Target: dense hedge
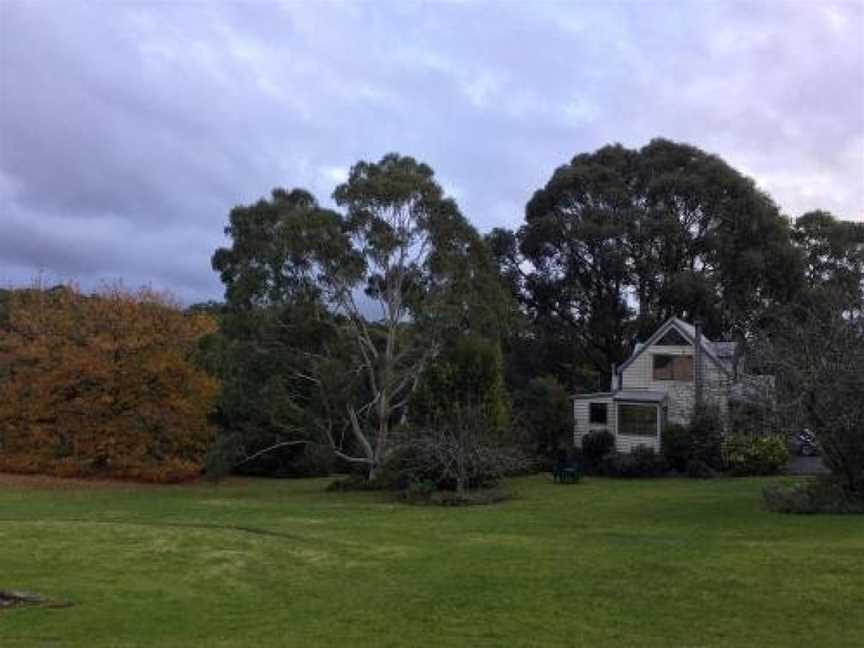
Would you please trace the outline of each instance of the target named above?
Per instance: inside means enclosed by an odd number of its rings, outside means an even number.
[[[727,466],[733,475],[773,475],[781,473],[789,463],[790,453],[785,438],[780,435],[772,434],[758,436],[745,433],[739,433],[728,436],[724,441],[724,453]]]
[[[596,430],[588,432],[582,439],[582,454],[586,467],[590,471],[595,471],[599,470],[603,459],[613,451],[615,446],[615,438],[613,434],[606,430]]]
[[[198,338],[216,328],[211,317],[186,314],[163,296],[146,290],[132,294],[117,286],[88,297],[69,287],[48,290],[36,289],[15,292],[9,297],[7,319],[0,336],[0,436],[0,470],[66,476],[105,476],[164,482],[178,481],[198,475],[213,435],[208,419],[219,385],[195,364]]]

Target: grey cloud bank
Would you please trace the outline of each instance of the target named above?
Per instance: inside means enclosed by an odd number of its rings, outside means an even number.
[[[826,208],[845,218],[864,220],[864,5],[858,3],[678,4],[428,3],[190,3],[176,4],[30,2],[0,1],[0,284],[21,284],[42,269],[50,279],[79,280],[85,287],[116,278],[172,290],[185,302],[220,297],[222,288],[208,264],[232,205],[252,201],[276,186],[304,186],[325,202],[352,163],[396,150],[428,162],[479,229],[520,224],[524,203],[560,163],[612,141],[639,147],[656,135],[686,141],[717,154],[755,179],[791,217],[813,208]]]

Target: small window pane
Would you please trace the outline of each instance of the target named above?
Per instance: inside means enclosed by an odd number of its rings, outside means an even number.
[[[657,354],[653,356],[653,379],[659,381],[667,380],[684,381],[693,381],[693,357],[689,355],[680,355],[674,356]]]
[[[689,356],[677,356],[673,362],[673,380],[682,381],[693,381],[693,357],[688,355]]]
[[[672,380],[673,373],[672,372],[672,357],[665,355],[654,355],[654,380]]]
[[[608,406],[604,403],[590,403],[589,410],[590,413],[589,418],[591,424],[602,425],[607,425],[608,419]]]
[[[626,435],[656,437],[658,432],[657,415],[657,407],[653,405],[642,405],[620,404],[618,411],[619,416],[618,427],[618,433]]]

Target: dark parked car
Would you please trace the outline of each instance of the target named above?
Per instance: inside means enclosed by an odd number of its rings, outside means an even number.
[[[799,456],[819,456],[820,452],[817,441],[814,434],[809,429],[805,429],[794,435],[791,444],[791,449],[793,453]]]

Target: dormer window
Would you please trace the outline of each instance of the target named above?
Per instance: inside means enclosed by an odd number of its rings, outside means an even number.
[[[653,357],[653,379],[656,381],[672,381],[693,382],[693,355],[673,355],[655,354]]]

